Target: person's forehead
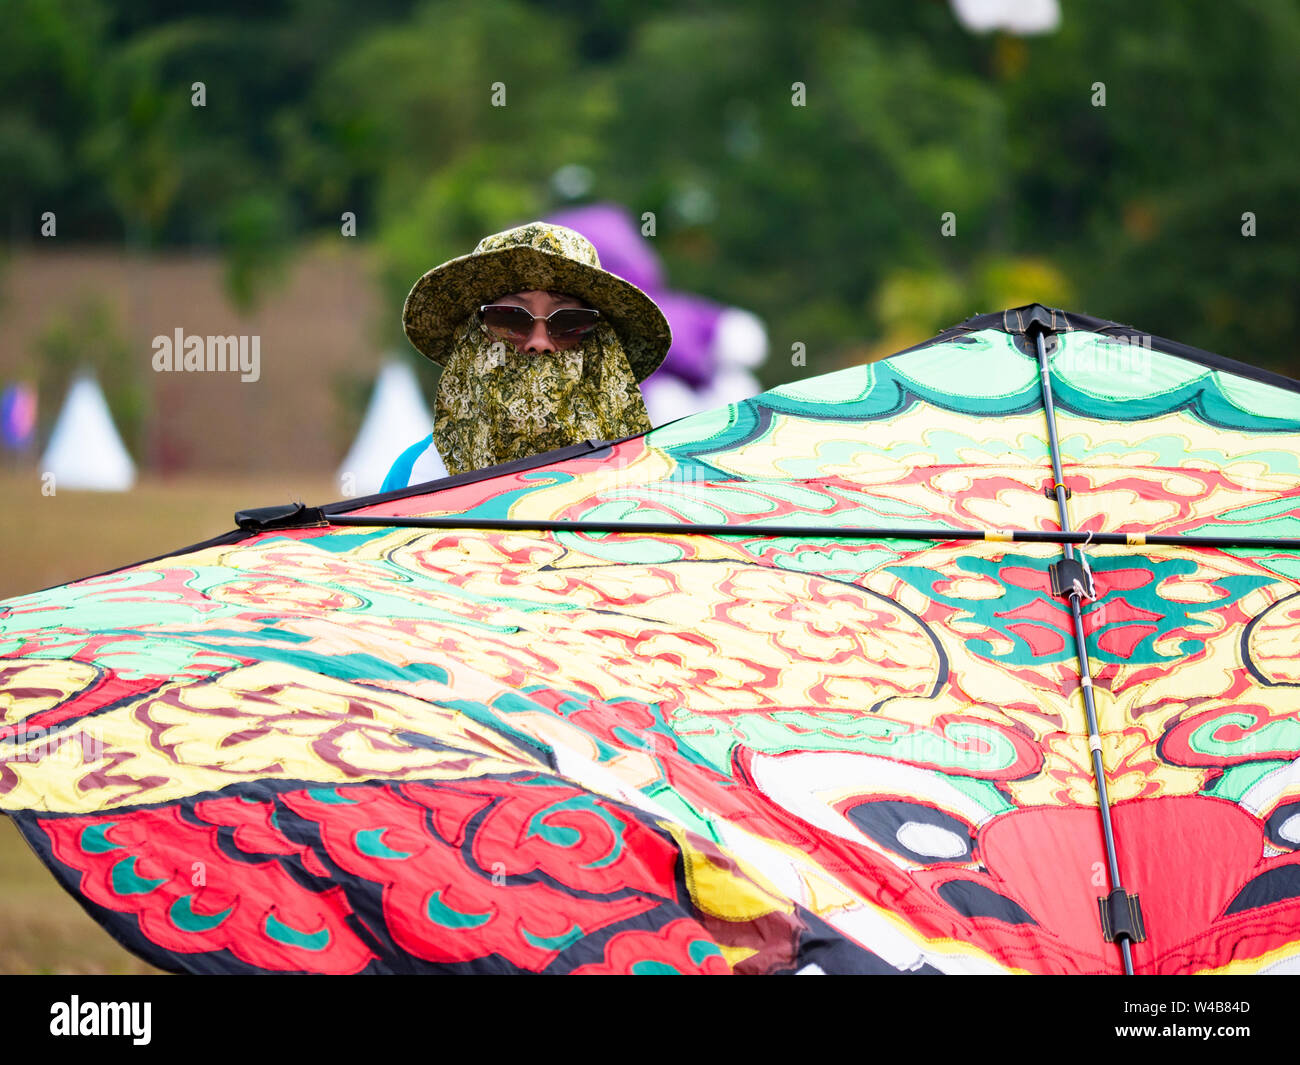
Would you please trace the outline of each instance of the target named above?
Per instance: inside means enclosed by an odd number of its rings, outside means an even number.
[[[502,295],[499,300],[517,299],[522,300],[528,299],[533,300],[548,297],[552,300],[558,302],[571,302],[580,304],[584,302],[580,298],[567,293],[544,290],[523,290]]]

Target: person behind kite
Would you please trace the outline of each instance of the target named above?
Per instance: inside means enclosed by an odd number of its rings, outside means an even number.
[[[602,269],[594,246],[576,231],[536,221],[483,238],[473,252],[433,268],[415,283],[405,303],[402,321],[409,340],[423,355],[444,367],[437,389],[433,433],[401,453],[382,484],[385,492],[447,472],[453,475],[517,460],[587,440],[615,440],[649,431],[652,426],[638,385],[663,362],[672,340],[668,321],[654,301],[636,286]]]

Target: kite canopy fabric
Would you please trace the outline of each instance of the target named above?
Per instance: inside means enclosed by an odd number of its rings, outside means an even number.
[[[326,508],[324,524],[241,530],[173,555],[0,604],[0,703],[8,744],[0,769],[0,803],[56,877],[120,942],[161,968],[192,972],[685,972],[1122,973],[1121,942],[1138,973],[1260,972],[1300,967],[1300,549],[1300,384],[1095,319],[1032,308],[974,319],[907,353],[794,384],[633,437]],[[1007,529],[1060,532],[1053,439],[1074,530],[1126,537],[1080,545],[1092,594],[1054,592],[1061,542],[1017,542]],[[677,533],[384,527],[384,516],[680,523]],[[1252,547],[1200,546],[1203,536],[1255,538]],[[1110,905],[1118,867],[1130,922]],[[708,536],[689,527],[726,523],[748,531]],[[798,524],[818,528],[796,536],[753,531]],[[1072,604],[1079,609],[1087,659],[1077,653]],[[1105,803],[1094,776],[1094,747],[1104,767]]]

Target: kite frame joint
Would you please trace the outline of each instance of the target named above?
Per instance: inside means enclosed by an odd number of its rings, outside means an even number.
[[[1066,598],[1076,594],[1091,601],[1097,597],[1092,572],[1082,554],[1077,558],[1066,558],[1049,565],[1052,592],[1055,596]]]
[[[1138,943],[1146,941],[1146,934],[1139,897],[1136,893],[1130,894],[1122,888],[1115,888],[1109,895],[1098,898],[1098,902],[1104,936],[1107,942],[1115,942],[1122,938]]]
[[[285,529],[324,527],[329,524],[320,508],[307,506],[300,502],[240,510],[234,514],[235,523],[240,529],[250,532],[258,532]]]

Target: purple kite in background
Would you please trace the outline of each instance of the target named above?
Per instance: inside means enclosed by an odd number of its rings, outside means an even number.
[[[630,212],[616,204],[600,203],[567,209],[547,216],[546,221],[576,230],[596,246],[602,267],[643,289],[661,308],[672,328],[673,343],[662,366],[641,385],[652,422],[657,425],[755,395],[763,388],[752,372],[767,357],[767,332],[755,314],[690,293],[668,290],[661,261],[642,236]]]
[[[0,394],[0,438],[6,447],[16,450],[24,449],[33,441],[36,422],[37,404],[36,390],[31,384],[19,382],[6,386]]]

